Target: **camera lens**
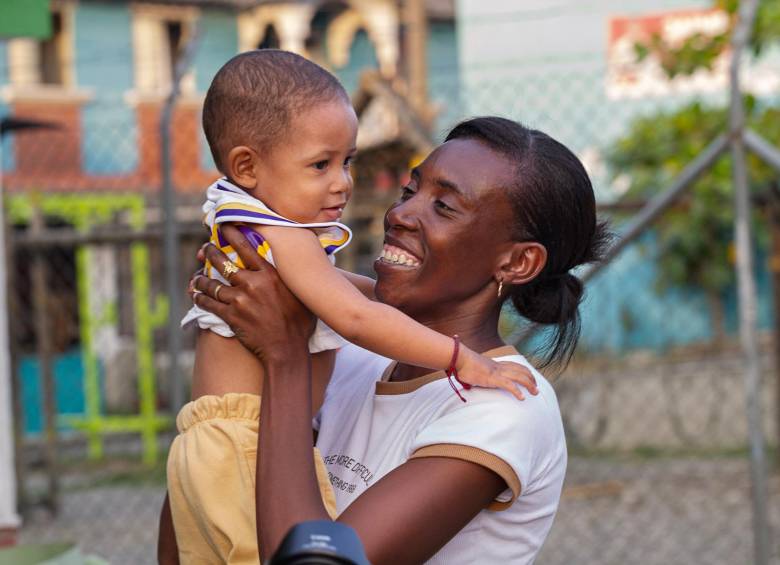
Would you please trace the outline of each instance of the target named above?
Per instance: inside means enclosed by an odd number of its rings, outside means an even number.
[[[271,565],[370,565],[365,555],[362,544],[355,531],[350,527],[341,523],[324,520],[304,522],[295,526],[288,532],[278,550],[271,559]]]

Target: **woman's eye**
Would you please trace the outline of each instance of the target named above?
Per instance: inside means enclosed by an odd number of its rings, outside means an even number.
[[[324,170],[326,169],[328,165],[328,161],[327,160],[323,160],[315,163],[313,165],[316,169],[320,170]]]
[[[351,157],[347,157],[344,162],[344,167],[346,168],[350,168],[352,164],[353,158],[353,157],[349,156]]]
[[[440,200],[435,200],[435,205],[440,209],[444,211],[450,212],[454,212],[455,210]]]
[[[413,196],[414,192],[410,187],[406,186],[405,186],[401,188],[401,194],[400,199],[403,201],[407,200]]]

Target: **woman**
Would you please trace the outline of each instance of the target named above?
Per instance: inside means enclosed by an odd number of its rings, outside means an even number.
[[[539,393],[520,402],[500,390],[475,389],[464,391],[442,373],[394,363],[351,345],[341,351],[320,413],[318,443],[336,493],[339,519],[357,529],[371,563],[532,563],[550,529],[559,500],[566,466],[565,438],[555,395],[549,383],[536,372]],[[412,172],[411,181],[385,216],[385,245],[418,259],[419,266],[410,267],[380,257],[376,263],[376,297],[441,333],[458,336],[467,346],[505,360],[528,363],[502,341],[497,330],[502,304],[509,298],[519,313],[534,322],[556,326],[546,362],[568,362],[579,333],[578,307],[584,288],[570,270],[597,258],[606,239],[604,225],[597,223],[593,190],[583,166],[570,151],[547,135],[502,118],[476,118],[454,127],[443,144]],[[328,519],[318,490],[311,447],[311,388],[306,343],[313,326],[311,317],[234,230],[224,234],[249,268],[231,278],[232,291],[214,299],[215,283],[201,276],[195,280],[195,303],[227,320],[243,343],[264,362],[267,374],[263,392],[257,473],[257,507],[261,552],[270,557],[291,525],[310,519]],[[227,258],[210,246],[205,256],[220,270]]]

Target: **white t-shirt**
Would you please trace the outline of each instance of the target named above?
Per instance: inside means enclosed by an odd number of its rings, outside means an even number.
[[[487,353],[491,357],[520,363],[532,369],[538,382],[539,394],[519,401],[503,390],[476,388],[466,391],[456,385],[467,400],[464,404],[454,393],[443,372],[439,371],[410,381],[385,382],[389,360],[351,344],[339,351],[322,408],[314,423],[319,432],[317,441],[336,494],[337,511],[341,512],[368,488],[386,474],[413,457],[442,456],[468,460],[488,467],[504,479],[509,487],[487,509],[482,511],[428,562],[432,564],[528,564],[533,562],[549,531],[559,502],[567,461],[565,438],[556,396],[548,381],[511,347],[503,347]]]

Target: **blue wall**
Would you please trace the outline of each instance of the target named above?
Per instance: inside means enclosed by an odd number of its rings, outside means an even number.
[[[10,134],[4,138],[0,143],[2,143],[2,161],[0,167],[5,172],[12,170],[14,166],[13,146]],[[0,40],[0,86],[8,84],[9,80],[7,53],[7,44],[5,40]],[[0,119],[10,113],[10,108],[0,99]]]
[[[461,115],[460,88],[458,66],[458,44],[453,23],[439,22],[432,22],[429,27],[428,44],[428,91],[431,102],[439,111],[434,126],[434,135],[438,138],[442,138],[447,129],[454,124]],[[368,68],[378,68],[378,63],[373,45],[365,32],[361,30],[356,36],[351,48],[349,62],[347,66],[334,72],[350,94],[357,89],[361,72]]]
[[[205,93],[217,71],[232,57],[237,54],[238,47],[237,28],[235,14],[227,11],[207,11],[203,10],[200,22],[202,35],[200,44],[195,55],[194,63],[198,93]],[[205,169],[212,169],[214,165],[202,128],[199,128],[201,165]]]
[[[711,341],[714,335],[710,307],[704,293],[697,288],[679,288],[656,292],[658,265],[652,258],[654,236],[650,232],[641,239],[640,245],[633,245],[625,249],[620,257],[587,284],[584,301],[581,306],[582,328],[578,351],[590,353],[608,352],[617,353],[633,350],[652,350],[660,352],[673,347]],[[768,330],[773,327],[773,309],[770,274],[766,266],[766,254],[758,253],[755,259],[755,273],[758,293],[758,324],[760,329]],[[730,288],[722,296],[725,312],[725,331],[734,337],[738,334],[737,301],[736,288]],[[540,347],[548,334],[543,331],[532,340],[529,349]],[[512,308],[506,308],[510,319],[514,314]]]
[[[76,14],[76,40],[77,84],[82,88],[91,90],[95,96],[82,110],[82,155],[85,171],[94,174],[114,175],[132,172],[138,165],[138,133],[135,110],[125,100],[126,94],[134,89],[132,31],[132,16],[128,6],[96,3],[83,3],[78,6]],[[235,14],[229,11],[203,9],[201,13],[200,23],[202,35],[193,62],[198,93],[204,93],[218,69],[237,52],[237,35]],[[201,135],[201,158],[203,168],[212,168],[213,164],[205,140]]]
[[[373,45],[367,35],[365,31],[361,30],[356,35],[350,50],[349,62],[346,67],[334,70],[336,75],[350,94],[354,93],[357,88],[359,83],[360,73],[367,68],[378,68],[378,63]]]
[[[52,369],[55,391],[56,412],[58,416],[67,415],[80,415],[85,413],[85,404],[83,386],[83,369],[81,353],[76,351],[59,355],[54,358]],[[20,393],[22,406],[23,430],[25,434],[38,434],[44,431],[44,424],[43,390],[40,374],[40,364],[36,357],[26,356],[20,359],[17,376],[21,389]],[[66,426],[58,425],[61,430]]]
[[[134,87],[131,15],[128,6],[86,2],[77,5],[75,21],[76,79],[79,88],[91,90],[94,96],[82,109],[82,156],[84,171],[93,174],[113,175],[133,172],[138,164],[136,115],[134,109],[127,104],[123,96]]]
[[[433,22],[429,25],[428,48],[428,91],[431,102],[438,108],[439,112],[433,127],[434,135],[439,139],[443,139],[446,133],[462,116],[462,106],[460,96],[461,89],[458,69],[459,63],[457,38],[454,23],[438,22]]]

